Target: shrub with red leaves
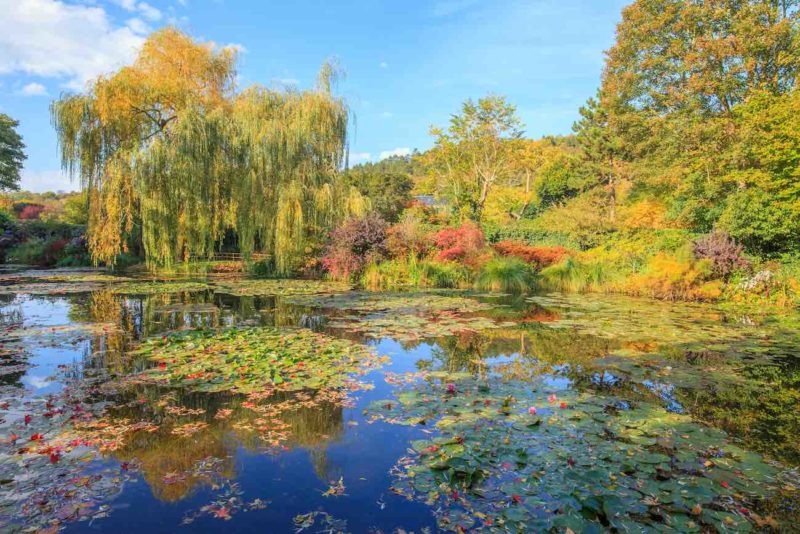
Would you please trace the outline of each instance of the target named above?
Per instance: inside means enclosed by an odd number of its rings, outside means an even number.
[[[45,207],[41,205],[32,204],[28,204],[21,208],[18,214],[18,218],[21,220],[38,220],[41,214],[45,211]]]
[[[712,261],[712,270],[714,274],[726,279],[736,270],[748,267],[749,263],[743,255],[743,246],[737,243],[733,237],[723,231],[716,230],[711,233],[704,236],[694,241],[693,248],[695,256],[699,259],[708,259]]]
[[[64,255],[65,247],[69,244],[69,240],[65,239],[58,240],[49,242],[45,248],[44,254],[41,258],[40,263],[43,266],[54,266]]]
[[[571,251],[561,246],[531,246],[519,241],[505,240],[494,245],[495,250],[501,255],[517,257],[529,263],[535,264],[537,268],[541,269],[559,262],[565,257],[571,254]]]
[[[387,223],[377,214],[371,213],[362,218],[350,219],[331,232],[331,241],[322,262],[326,270],[336,279],[346,280],[358,275],[369,262],[383,258],[387,252],[385,244]]]
[[[460,227],[443,229],[436,233],[433,240],[436,247],[440,250],[436,258],[442,261],[453,261],[462,260],[479,252],[485,246],[485,239],[482,230],[478,227],[471,223],[464,223]]]

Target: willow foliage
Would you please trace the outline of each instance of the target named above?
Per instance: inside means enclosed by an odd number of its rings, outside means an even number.
[[[240,92],[234,91],[235,51],[198,43],[173,28],[154,33],[147,41],[135,63],[108,77],[98,79],[85,94],[65,96],[53,104],[52,114],[59,141],[63,167],[88,190],[91,204],[89,243],[95,262],[109,262],[126,249],[129,236],[139,235],[148,263],[166,265],[193,257],[206,257],[213,253],[229,230],[235,231],[241,252],[247,256],[257,250],[273,253],[278,271],[289,272],[302,256],[308,240],[346,216],[364,212],[368,207],[357,192],[343,188],[337,176],[346,150],[348,110],[343,100],[332,95],[331,86],[337,71],[330,65],[323,65],[316,89],[307,91],[277,91],[255,86]]]

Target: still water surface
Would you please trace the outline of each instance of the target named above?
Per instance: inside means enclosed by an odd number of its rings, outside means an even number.
[[[514,531],[534,527],[596,531],[657,528],[678,531],[791,531],[798,516],[795,467],[800,463],[800,337],[795,316],[722,311],[709,307],[605,296],[547,295],[517,298],[445,292],[441,303],[425,293],[370,295],[353,300],[304,295],[234,295],[217,287],[146,295],[116,293],[103,286],[61,294],[7,284],[0,309],[4,329],[2,387],[0,529],[4,531],[129,532],[351,532]],[[371,387],[352,392],[347,402],[305,401],[292,393],[275,393],[266,405],[281,406],[280,428],[265,429],[244,395],[141,384],[122,390],[103,385],[154,365],[135,350],[141,341],[187,330],[255,326],[308,329],[368,346],[385,361],[358,379]],[[47,452],[46,445],[88,410],[121,438],[113,447],[87,441]],[[492,421],[471,419],[485,405]],[[670,426],[678,428],[674,441],[661,440]],[[445,465],[432,464],[431,456],[446,453]],[[450,426],[436,424],[439,416],[450,416]],[[617,426],[626,417],[639,422]],[[401,305],[375,305],[402,299]],[[148,423],[131,432],[129,424]],[[656,421],[662,430],[644,428]]]

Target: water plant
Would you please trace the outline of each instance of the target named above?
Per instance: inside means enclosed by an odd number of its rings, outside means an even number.
[[[515,293],[525,293],[531,290],[535,284],[535,274],[533,267],[520,258],[512,257],[499,257],[491,260],[483,265],[477,277],[476,284],[477,289],[500,292]]]

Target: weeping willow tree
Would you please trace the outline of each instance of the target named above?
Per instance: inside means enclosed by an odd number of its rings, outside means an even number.
[[[67,95],[52,104],[52,118],[58,137],[63,167],[87,189],[90,204],[89,247],[96,262],[113,263],[133,239],[140,238],[148,265],[166,265],[196,257],[207,257],[217,250],[227,232],[235,231],[241,252],[248,258],[255,250],[272,254],[279,272],[288,273],[302,257],[308,243],[344,217],[362,213],[369,207],[355,190],[344,188],[338,176],[346,148],[348,111],[344,101],[331,93],[336,71],[330,64],[322,67],[316,89],[277,91],[255,86],[236,93],[234,86],[236,55],[233,49],[198,43],[177,30],[170,28],[151,34],[134,63],[93,83],[84,94]]]

